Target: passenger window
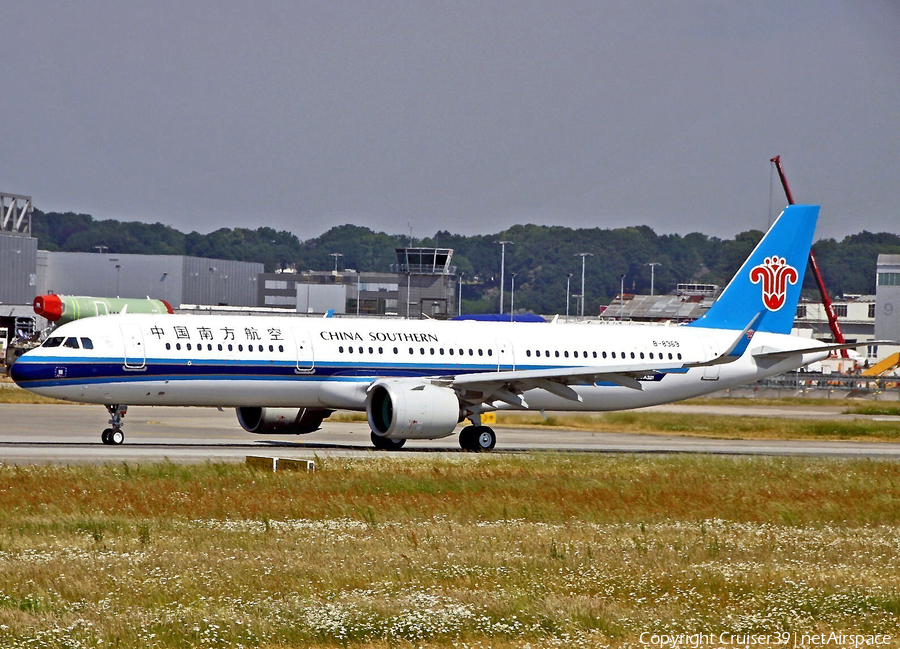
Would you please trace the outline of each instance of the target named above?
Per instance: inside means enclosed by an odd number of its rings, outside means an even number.
[[[492,349],[489,349],[487,350],[488,356],[492,356]]]
[[[640,352],[640,358],[643,359],[645,358],[645,354],[642,352]]]
[[[396,356],[399,352],[397,347],[394,347],[393,350],[393,352]]]
[[[170,343],[166,343],[165,346],[166,350],[170,350],[171,349],[171,345]]]
[[[343,346],[339,346],[339,353],[344,353],[344,348]]]
[[[474,355],[474,350],[470,348],[469,351],[469,355],[472,356]]]
[[[482,349],[478,349],[478,354],[479,356],[483,356],[483,351]]]
[[[176,350],[181,350],[181,345],[180,343],[176,343]]]
[[[435,354],[435,352],[434,348],[430,348],[430,354],[433,355]]]
[[[612,352],[611,353],[611,357],[614,359],[618,358],[617,357],[616,352],[614,351]]]
[[[677,358],[678,360],[682,360],[682,355],[681,353],[677,353]]]
[[[374,353],[373,347],[369,347],[368,350],[370,355]]]
[[[526,350],[526,355],[527,357],[531,357],[531,352],[530,350]]]
[[[578,351],[574,351],[573,354],[575,358],[578,358]]]
[[[248,352],[252,352],[251,353],[255,350],[254,349],[253,345],[248,345]]]
[[[462,356],[464,355],[464,351],[461,347],[461,349],[459,349],[459,355]]]
[[[567,358],[569,357],[569,353],[568,351],[564,351],[564,357]]]
[[[57,347],[61,345],[63,341],[63,337],[50,337],[44,342],[42,346],[50,348],[53,347]]]
[[[69,348],[75,349],[79,349],[79,344],[77,338],[73,337],[70,337],[65,340],[64,347]]]
[[[378,348],[378,353],[381,354],[383,354],[383,348],[381,347]]]
[[[364,354],[364,348],[361,346],[359,346],[358,349],[358,353],[362,354],[363,352]]]
[[[649,353],[649,357],[652,361],[654,358],[654,353],[652,352]]]
[[[454,355],[454,349],[452,348],[449,349],[449,354],[452,355]]]
[[[597,352],[595,350],[593,353],[593,358],[597,358],[598,356]],[[605,358],[605,353],[604,356]]]
[[[238,351],[241,352],[243,351],[243,347],[242,344],[239,344],[238,347]]]
[[[602,358],[605,359],[607,358],[607,353],[608,352],[604,351],[602,353]]]
[[[444,355],[444,348],[439,348],[439,353],[440,355]]]
[[[81,338],[81,344],[83,349],[87,349],[89,350],[93,349],[93,344],[91,339],[89,338]]]
[[[420,348],[420,354],[423,355],[425,354],[425,350],[424,348]]]
[[[557,351],[555,351],[555,357],[559,358],[560,357],[560,353],[557,349]]]
[[[192,348],[192,344],[191,343],[187,343],[186,346],[186,348],[189,352]]]
[[[232,344],[228,344],[228,350],[229,352],[233,351],[233,346]]]
[[[258,345],[258,351],[260,352],[264,352],[264,348],[262,344]]]
[[[279,352],[283,352],[284,350],[283,345],[280,345],[278,346]]]
[[[222,344],[218,344],[218,351],[223,351],[223,347]]]
[[[633,352],[631,352],[630,357],[631,355],[631,359],[635,359],[635,353]]]
[[[355,349],[351,346],[347,348],[348,353],[352,354],[354,350]]]
[[[212,351],[212,344],[210,343],[211,344],[207,344],[207,347],[208,351]]]

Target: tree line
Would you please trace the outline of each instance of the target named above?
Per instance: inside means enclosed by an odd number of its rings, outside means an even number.
[[[506,254],[506,311],[509,307],[510,275],[516,273],[516,306],[539,313],[565,312],[567,274],[571,273],[571,294],[581,292],[581,253],[592,253],[585,263],[585,313],[595,313],[617,295],[623,274],[626,292],[649,293],[651,277],[650,263],[655,261],[655,292],[668,293],[680,282],[714,283],[724,286],[764,234],[758,230],[745,231],[728,240],[698,233],[659,235],[646,226],[609,229],[530,225],[518,225],[493,235],[461,235],[439,230],[433,237],[415,240],[416,245],[454,248],[453,262],[462,274],[465,312],[497,312],[501,261],[499,240],[511,241]],[[302,241],[291,232],[269,228],[222,228],[206,234],[191,232],[186,234],[168,225],[95,219],[87,214],[43,212],[34,210],[32,229],[42,249],[56,251],[187,255],[263,263],[268,273],[279,269],[326,270],[334,267],[333,251],[342,254],[339,267],[367,271],[387,272],[396,259],[394,248],[409,245],[409,238],[353,225],[335,226],[320,236]],[[831,295],[872,294],[875,290],[876,260],[878,253],[900,254],[900,235],[865,231],[840,239],[821,239],[813,247]],[[808,272],[803,290],[812,298],[817,292]]]

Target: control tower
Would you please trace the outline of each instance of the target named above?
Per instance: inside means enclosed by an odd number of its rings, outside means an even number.
[[[399,290],[397,311],[400,316],[415,319],[425,317],[440,319],[447,319],[453,315],[456,301],[455,266],[451,265],[453,249],[447,248],[411,248],[396,248],[397,264],[392,264],[391,270],[399,275],[398,280]]]

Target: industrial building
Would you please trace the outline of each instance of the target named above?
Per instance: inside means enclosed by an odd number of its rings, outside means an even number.
[[[70,295],[88,295],[100,297],[149,298],[165,300],[175,308],[187,305],[255,306],[257,298],[257,278],[264,269],[262,264],[256,263],[176,255],[149,255],[37,251],[37,294],[52,293]]]
[[[877,259],[876,293],[874,309],[875,313],[875,326],[874,337],[879,340],[900,341],[900,255],[880,254]],[[900,351],[900,346],[891,346],[888,348],[879,350],[878,357],[883,358],[887,353]]]

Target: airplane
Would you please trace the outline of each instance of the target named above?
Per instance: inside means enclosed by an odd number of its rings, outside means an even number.
[[[128,405],[235,407],[238,421],[247,432],[262,434],[306,434],[319,429],[325,419],[338,409],[365,411],[376,449],[400,449],[408,439],[437,439],[452,435],[461,421],[471,421],[459,432],[459,445],[467,451],[491,451],[496,443],[496,432],[481,423],[482,414],[498,410],[581,411],[621,410],[672,402],[746,384],[823,360],[833,350],[858,346],[830,344],[790,335],[819,208],[795,204],[785,209],[704,316],[686,325],[538,323],[246,316],[125,314],[75,321],[58,327],[41,346],[23,355],[10,369],[13,380],[28,391],[57,399],[106,405],[111,417],[100,441],[113,445],[124,442],[123,424]]]

